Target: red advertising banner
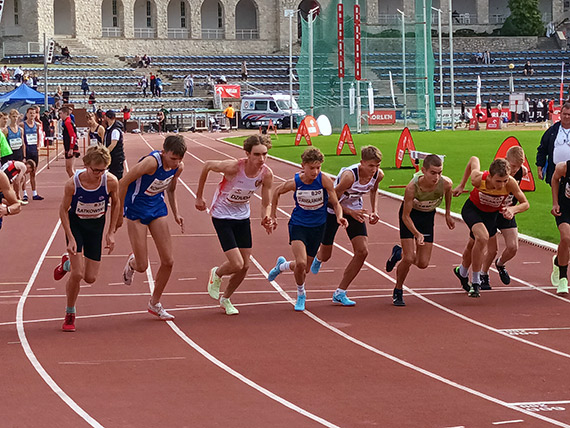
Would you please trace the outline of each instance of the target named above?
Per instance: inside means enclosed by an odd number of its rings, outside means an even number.
[[[503,108],[500,115],[501,119],[507,118],[508,121],[512,120],[511,119],[511,113],[509,109],[507,108]],[[498,108],[493,108],[491,111],[491,116],[494,117],[499,117],[499,112]]]
[[[354,6],[354,53],[355,75],[355,80],[361,80],[361,32],[360,23],[361,25],[360,16],[360,7],[357,3]]]
[[[345,74],[344,51],[344,29],[343,8],[343,4],[337,4],[337,20],[338,42],[338,77],[343,78]]]
[[[345,124],[341,133],[337,147],[336,154],[336,155],[340,155],[342,151],[344,144],[347,143],[352,154],[356,156],[356,151],[354,143],[351,134],[348,124]]]
[[[469,130],[479,130],[479,126],[478,123],[475,118],[471,118],[469,122]]]
[[[375,110],[372,115],[368,116],[368,121],[369,125],[383,125],[394,124],[396,121],[396,114],[395,110]]]
[[[413,166],[414,166],[417,172],[419,168],[412,157],[410,152],[416,150],[411,134],[407,127],[403,129],[398,142],[396,153],[396,168],[401,168],[402,163],[406,152],[407,151]]]
[[[241,90],[240,85],[236,85],[220,84],[219,85],[215,85],[215,89],[216,93],[220,94],[222,98],[239,98],[241,97],[240,88]]]
[[[523,165],[527,169],[528,173],[522,178],[520,186],[521,190],[526,191],[535,191],[535,184],[533,176],[527,159],[525,154]],[[516,137],[511,136],[506,139],[502,143],[497,152],[494,159],[501,158],[506,158],[507,151],[514,146],[520,146],[520,143]]]
[[[302,121],[298,128],[298,129],[295,140],[295,146],[299,146],[302,139],[303,137],[306,140],[308,145],[311,146],[312,144],[310,135],[306,125],[305,121]]]
[[[499,129],[500,127],[501,118],[492,116],[494,117],[491,117],[487,118],[486,125],[486,129]]]

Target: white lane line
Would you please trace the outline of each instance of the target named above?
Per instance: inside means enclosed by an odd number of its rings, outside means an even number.
[[[514,420],[502,421],[492,422],[493,425],[501,425],[508,424],[521,423],[525,421],[521,419],[517,419],[519,420]]]
[[[516,406],[530,406],[551,405],[570,404],[570,400],[562,400],[560,401],[544,401],[532,402],[528,402],[510,403],[511,405]]]
[[[76,413],[92,427],[103,427],[83,409],[68,395],[64,392],[43,367],[35,355],[27,339],[24,328],[24,321],[23,312],[26,299],[36,279],[48,251],[56,235],[61,224],[59,219],[36,265],[24,291],[18,303],[16,317],[16,325],[19,339],[26,356],[35,369],[49,387]]]
[[[341,428],[336,425],[316,415],[307,411],[263,387],[243,375],[221,361],[208,352],[191,339],[172,321],[165,321],[169,326],[182,340],[208,360],[221,369],[262,394],[284,406],[324,426],[331,428]],[[146,272],[151,292],[152,293],[154,289],[154,282],[150,265]]]
[[[147,362],[160,361],[181,360],[185,360],[187,357],[182,356],[178,357],[166,357],[144,358],[145,359],[139,358],[123,359],[103,360],[81,361],[74,361],[60,362],[57,364],[64,365],[98,365],[110,363],[118,363]]]
[[[570,330],[570,327],[544,327],[542,328],[520,328],[504,329],[500,329],[500,331],[547,331],[566,330]]]
[[[303,313],[317,323],[349,341],[376,354],[431,378],[447,385],[484,399],[490,402],[504,407],[550,423],[557,426],[570,428],[570,425],[564,423],[514,406],[504,401],[486,394],[443,377],[392,355],[378,349],[352,336],[333,326],[306,309]],[[271,284],[282,297],[292,305],[296,302],[286,293],[276,281],[271,281]],[[253,256],[249,257],[260,272],[267,276],[269,274],[265,270]]]

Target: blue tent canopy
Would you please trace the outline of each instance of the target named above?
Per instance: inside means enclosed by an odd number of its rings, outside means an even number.
[[[0,104],[8,104],[19,101],[24,101],[29,104],[43,104],[45,99],[44,94],[37,91],[29,87],[25,84],[21,84],[20,86],[15,89],[0,96]],[[53,97],[49,97],[48,102],[50,105],[54,103]]]

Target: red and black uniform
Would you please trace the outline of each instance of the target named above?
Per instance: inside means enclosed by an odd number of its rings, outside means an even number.
[[[515,217],[510,220],[505,219],[502,215],[497,215],[497,228],[500,230],[512,228],[518,228]],[[511,192],[505,200],[504,205],[505,207],[517,205],[518,201]],[[520,186],[523,176],[523,168],[521,167],[513,177],[517,182]]]
[[[77,134],[75,125],[69,116],[63,121],[63,139],[65,154],[65,158],[68,159],[80,156],[79,149],[77,142]],[[71,157],[68,153],[71,148],[73,151]]]

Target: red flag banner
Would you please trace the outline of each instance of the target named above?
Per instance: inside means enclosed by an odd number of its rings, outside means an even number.
[[[402,163],[406,152],[407,151],[413,166],[415,167],[417,172],[419,170],[418,166],[412,158],[411,155],[411,151],[416,151],[415,145],[412,138],[409,128],[405,127],[402,132],[399,139],[396,152],[396,168],[401,168]]]
[[[535,191],[535,184],[533,176],[530,167],[530,166],[525,154],[523,165],[527,169],[528,173],[522,179],[520,186],[521,190],[526,191]],[[497,152],[494,159],[501,158],[506,158],[507,151],[514,146],[521,146],[517,138],[513,136],[511,136],[506,139],[502,143]]]
[[[215,85],[215,91],[223,98],[241,98],[241,90],[240,85],[236,85],[220,84],[219,85]]]

